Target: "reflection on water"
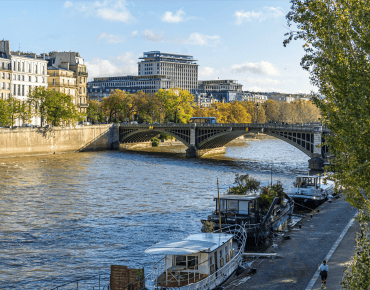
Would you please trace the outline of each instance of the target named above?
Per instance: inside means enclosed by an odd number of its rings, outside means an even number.
[[[205,217],[213,208],[213,198],[216,193],[216,178],[219,178],[221,191],[225,191],[233,182],[236,173],[248,173],[265,185],[270,182],[272,166],[274,181],[280,180],[287,189],[294,179],[294,174],[307,171],[308,157],[292,146],[276,138],[233,142],[222,157],[207,159],[187,159],[176,156],[137,152],[96,152],[0,159],[0,271],[1,289],[49,289],[73,279],[99,273],[109,273],[110,264],[148,267],[152,259],[143,253],[145,249],[153,244],[163,240],[181,238],[200,231],[200,219]],[[182,148],[173,147],[174,152]]]

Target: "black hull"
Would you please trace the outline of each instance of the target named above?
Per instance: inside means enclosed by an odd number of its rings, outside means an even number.
[[[293,213],[294,207],[294,202],[290,201],[285,207],[281,209],[281,212],[275,215],[270,216],[264,223],[262,222],[252,225],[248,224],[244,224],[237,222],[228,222],[227,218],[225,223],[225,219],[222,217],[221,228],[232,226],[236,224],[242,225],[247,233],[247,242],[255,241],[254,242],[265,238],[274,232],[279,230],[282,226],[286,225],[290,218]],[[219,230],[219,224],[218,220],[214,221],[215,225],[215,231]],[[202,219],[202,223],[206,222]]]
[[[293,197],[292,195],[292,199],[294,200],[296,209],[314,209],[316,208],[327,200],[327,198],[319,199],[313,199],[306,197]]]

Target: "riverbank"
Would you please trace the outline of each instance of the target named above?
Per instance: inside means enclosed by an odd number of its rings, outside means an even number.
[[[318,207],[319,212],[313,212],[308,214],[295,226],[283,235],[290,238],[282,239],[281,244],[271,247],[268,251],[277,253],[277,258],[273,259],[259,259],[252,263],[251,267],[256,269],[256,274],[251,275],[247,274],[241,276],[225,289],[230,290],[255,289],[278,290],[282,289],[291,290],[304,289],[308,290],[315,289],[319,289],[321,285],[317,275],[317,269],[324,259],[328,259],[329,271],[327,283],[327,289],[341,289],[340,282],[342,278],[345,267],[352,257],[355,244],[354,239],[358,225],[356,222],[352,224],[348,231],[344,233],[346,227],[350,223],[356,212],[341,196],[340,198],[332,201],[331,203],[327,202]],[[342,239],[339,238],[345,233]],[[332,251],[332,255],[327,255]]]
[[[0,157],[15,157],[31,155],[49,154],[71,152],[94,151],[98,151],[110,149],[115,145],[118,149],[118,127],[110,124],[102,125],[84,126],[80,126],[64,128],[57,127],[39,128],[23,128],[8,129],[4,128],[0,129]]]

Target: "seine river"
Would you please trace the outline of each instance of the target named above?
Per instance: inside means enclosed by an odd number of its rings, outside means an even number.
[[[272,168],[272,182],[280,180],[288,191],[296,174],[307,172],[309,158],[296,148],[278,139],[267,138],[263,139],[248,139],[231,143],[227,147],[225,156],[208,159],[187,159],[177,155],[137,152],[123,152],[111,151],[87,153],[76,153],[0,159],[0,289],[50,289],[67,282],[101,273],[101,285],[107,285],[111,265],[125,265],[136,268],[145,266],[149,270],[153,257],[144,253],[146,248],[158,242],[171,239],[183,238],[190,234],[200,232],[200,219],[206,217],[214,207],[213,199],[217,194],[216,181],[218,177],[222,193],[232,184],[236,173],[249,174],[266,186],[270,181]],[[183,148],[172,146],[166,149],[176,151]],[[79,282],[79,289],[83,289],[83,282]]]

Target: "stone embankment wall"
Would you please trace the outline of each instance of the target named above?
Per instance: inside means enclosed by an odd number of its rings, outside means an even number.
[[[48,128],[27,128],[5,129],[0,129],[0,157],[5,157],[38,154],[48,154],[65,152],[88,151],[94,151],[110,149],[118,149],[118,128],[114,125],[109,124],[105,125],[82,126],[74,128],[60,128],[56,127]]]

